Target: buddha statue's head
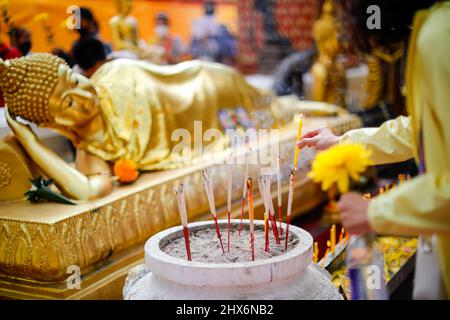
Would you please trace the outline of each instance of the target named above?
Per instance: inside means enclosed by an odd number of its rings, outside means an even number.
[[[132,0],[115,0],[116,6],[118,11],[120,15],[124,16],[128,16],[130,13],[132,8],[133,2]]]
[[[340,49],[339,38],[338,25],[333,15],[333,4],[332,0],[326,0],[323,6],[322,13],[321,17],[317,20],[315,22],[313,26],[313,37],[316,43],[319,53],[329,55],[327,56],[334,57],[338,53]]]
[[[45,126],[71,127],[83,125],[99,112],[97,92],[89,80],[81,75],[76,73],[60,58],[51,54],[39,53],[20,58],[4,61],[0,59],[0,88],[3,93],[6,106],[11,116],[20,117],[31,122]]]

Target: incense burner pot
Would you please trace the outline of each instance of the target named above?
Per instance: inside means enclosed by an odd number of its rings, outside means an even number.
[[[324,270],[312,262],[313,239],[309,233],[302,229],[290,225],[290,235],[298,238],[298,243],[290,250],[272,258],[247,262],[225,263],[209,263],[189,261],[171,256],[162,251],[165,244],[172,240],[183,237],[183,226],[176,227],[160,232],[149,239],[145,246],[145,257],[146,265],[137,267],[129,273],[123,292],[124,299],[149,300],[169,299],[180,300],[203,300],[212,299],[225,300],[242,299],[263,300],[312,299],[343,299],[330,280],[331,276]],[[192,223],[188,225],[190,233],[196,230],[207,228],[215,228],[214,221]],[[227,224],[227,220],[222,220],[218,222],[222,227]],[[255,225],[264,226],[264,221],[255,221]],[[238,225],[240,220],[232,220],[231,224]],[[244,228],[248,228],[248,221],[244,221]]]

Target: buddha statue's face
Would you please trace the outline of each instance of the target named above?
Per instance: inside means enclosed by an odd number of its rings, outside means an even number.
[[[99,112],[99,102],[96,90],[88,79],[78,73],[73,72],[71,68],[64,64],[60,64],[58,68],[58,81],[54,90],[49,99],[49,109],[57,124],[64,127],[81,126],[85,124]]]
[[[116,5],[118,10],[121,15],[126,16],[131,12],[133,1],[131,0],[116,0]]]
[[[339,53],[340,49],[340,43],[339,38],[338,25],[331,19],[319,19],[315,24],[313,34],[320,54],[324,54],[330,57],[334,57]]]

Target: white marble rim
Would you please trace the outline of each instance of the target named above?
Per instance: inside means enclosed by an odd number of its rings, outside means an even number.
[[[290,234],[298,238],[299,242],[293,249],[279,256],[263,260],[238,263],[210,263],[191,261],[171,256],[161,250],[161,243],[174,234],[182,235],[183,227],[179,226],[165,230],[151,237],[145,245],[145,258],[147,266],[151,272],[155,275],[180,284],[196,286],[223,286],[252,285],[266,283],[287,278],[306,269],[311,262],[312,256],[313,238],[308,232],[291,224],[289,228]],[[198,222],[188,224],[190,231],[206,226],[213,226],[214,221]],[[264,226],[264,221],[255,219],[255,225]],[[219,220],[219,225],[227,225],[228,220]],[[235,225],[239,224],[240,220],[234,219],[230,222]],[[248,226],[248,220],[243,220],[244,226]],[[226,243],[226,235],[223,235],[224,246]],[[282,227],[284,231],[287,225],[283,223]]]

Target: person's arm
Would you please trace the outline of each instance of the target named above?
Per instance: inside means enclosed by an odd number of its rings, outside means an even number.
[[[320,151],[325,150],[338,143],[360,143],[369,148],[372,152],[372,159],[376,165],[381,164],[399,162],[407,160],[413,157],[413,146],[411,124],[410,118],[401,116],[396,119],[387,121],[380,128],[364,128],[352,130],[339,137],[334,134],[328,127],[320,127],[310,131],[305,134],[298,143],[299,148],[309,147],[313,147]]]
[[[388,121],[378,128],[367,128],[351,130],[339,138],[339,143],[360,143],[364,145],[372,151],[372,159],[376,165],[406,161],[413,158],[413,143],[412,136],[411,121],[409,117],[401,116],[393,120]]]
[[[392,234],[408,236],[412,236],[420,234],[430,234],[443,233],[450,234],[450,173],[437,175],[429,173],[429,174],[422,175],[393,189],[388,193],[379,196],[372,200],[368,209],[368,216],[370,223],[375,230],[384,234]]]

